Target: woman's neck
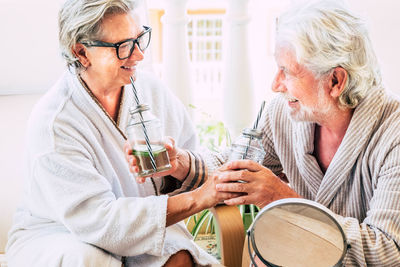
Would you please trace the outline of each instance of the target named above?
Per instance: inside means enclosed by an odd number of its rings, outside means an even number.
[[[92,91],[91,92],[109,115],[115,122],[118,118],[118,114],[121,100],[122,90],[123,87],[111,88],[105,88],[107,86],[99,85],[96,80],[90,78],[83,72],[80,76],[82,80],[85,84],[88,90]]]

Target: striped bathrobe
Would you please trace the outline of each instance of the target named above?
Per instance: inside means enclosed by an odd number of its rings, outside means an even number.
[[[313,154],[314,148],[314,137],[315,123],[295,122],[288,117],[288,108],[285,100],[281,97],[274,99],[267,109],[265,122],[263,126],[263,143],[267,154],[264,161],[264,165],[276,173],[285,172],[293,189],[299,194],[305,198],[319,202],[337,214],[337,218],[344,228],[348,241],[351,246],[344,261],[345,266],[400,266],[400,252],[398,247],[400,240],[400,104],[399,99],[389,95],[382,89],[371,89],[370,92],[356,108],[349,126],[345,135],[325,174],[321,170]]]
[[[400,100],[387,94],[383,89],[373,88],[370,92],[355,109],[351,122],[341,143],[325,174],[321,170],[313,154],[314,148],[314,137],[315,123],[303,122],[295,122],[288,117],[288,107],[285,99],[279,96],[272,101],[267,107],[263,121],[263,144],[267,153],[263,165],[269,168],[276,174],[283,172],[287,175],[291,187],[304,198],[319,202],[337,214],[337,218],[343,227],[350,247],[343,262],[345,266],[400,266],[400,254],[399,250],[400,238]],[[207,158],[210,172],[223,157]]]

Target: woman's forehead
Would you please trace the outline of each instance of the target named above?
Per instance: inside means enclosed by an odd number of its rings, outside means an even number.
[[[102,39],[104,41],[112,42],[116,42],[131,38],[134,38],[142,32],[142,27],[140,23],[140,17],[132,13],[120,13],[114,14],[106,15],[103,20],[100,26],[100,30]]]

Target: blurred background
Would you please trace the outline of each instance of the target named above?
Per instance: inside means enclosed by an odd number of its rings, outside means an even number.
[[[185,13],[184,19],[177,23],[185,24],[187,34],[185,42],[187,48],[191,76],[190,86],[183,93],[177,88],[171,88],[187,104],[191,104],[201,110],[205,110],[218,120],[224,120],[224,99],[230,91],[224,87],[230,85],[228,68],[224,63],[229,60],[233,49],[227,52],[227,46],[234,46],[232,39],[240,45],[240,58],[245,55],[246,59],[239,59],[238,63],[244,64],[240,70],[239,76],[243,75],[247,82],[241,90],[250,96],[243,100],[251,103],[236,108],[241,109],[246,107],[252,111],[245,115],[253,118],[262,99],[269,100],[271,96],[270,85],[275,72],[275,64],[273,57],[274,22],[277,15],[288,6],[299,1],[291,0],[149,0],[141,2],[145,20],[153,29],[151,48],[146,54],[147,65],[171,87],[175,84],[163,76],[163,60],[169,52],[162,48],[166,38],[163,35],[163,30],[168,27],[166,18],[163,22],[166,9],[170,8],[175,18]],[[43,93],[51,87],[65,69],[58,48],[58,37],[57,16],[62,0],[15,1],[11,0],[0,0],[0,33],[2,37],[0,44],[0,57],[2,61],[0,68],[0,95],[29,94]],[[348,0],[349,5],[366,18],[369,25],[371,37],[379,59],[387,89],[400,94],[400,89],[396,82],[396,67],[400,59],[398,49],[400,42],[398,31],[400,27],[400,0]],[[244,36],[227,37],[230,31],[229,24],[236,23],[244,23]],[[199,120],[198,116],[194,115],[194,119]]]

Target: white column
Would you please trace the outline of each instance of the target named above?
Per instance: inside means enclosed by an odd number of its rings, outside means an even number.
[[[224,30],[224,72],[223,119],[233,138],[240,134],[241,130],[246,127],[251,127],[254,112],[253,111],[254,106],[253,101],[253,84],[251,75],[250,60],[248,48],[249,37],[248,34],[248,26],[250,19],[248,12],[248,0],[228,0],[228,5]],[[257,40],[254,36],[252,40]]]
[[[163,46],[162,54],[163,58],[162,79],[183,103],[187,107],[188,104],[192,104],[192,77],[191,68],[189,60],[189,53],[187,35],[187,28],[188,18],[186,14],[186,8],[187,0],[165,0],[165,14],[162,18],[163,28]]]

